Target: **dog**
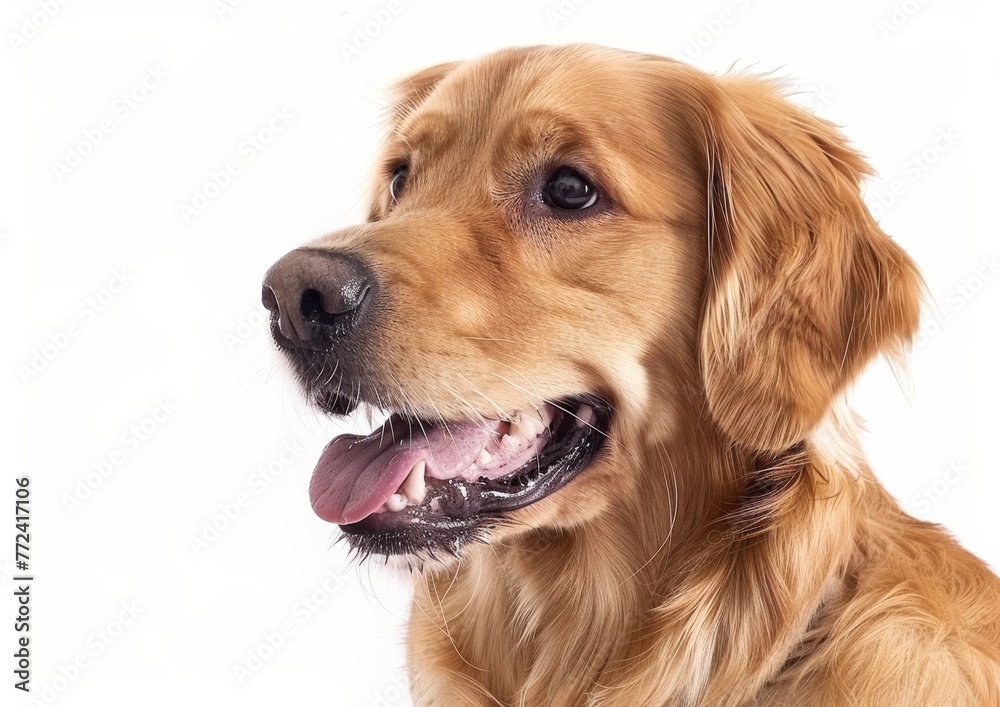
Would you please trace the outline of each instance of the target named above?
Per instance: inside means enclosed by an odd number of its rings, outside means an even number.
[[[878,482],[863,457],[844,393],[874,356],[900,361],[918,325],[923,282],[911,258],[880,229],[859,195],[869,167],[833,125],[790,103],[776,82],[749,75],[712,76],[670,59],[586,45],[519,48],[423,70],[395,84],[367,222],[314,240],[277,261],[263,278],[272,335],[311,401],[333,416],[377,408],[389,416],[371,435],[335,437],[321,454],[308,489],[315,513],[335,525],[360,557],[384,556],[411,567],[415,586],[408,636],[409,677],[414,704],[551,706],[1000,705],[1000,579],[941,528],[907,516]]]

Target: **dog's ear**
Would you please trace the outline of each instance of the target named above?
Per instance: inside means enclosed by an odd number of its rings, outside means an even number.
[[[389,88],[389,92],[393,99],[391,106],[391,120],[394,125],[398,125],[412,110],[421,104],[442,79],[453,71],[462,62],[446,62],[426,68],[397,81]]]
[[[784,100],[777,86],[754,77],[713,78],[718,90],[709,91],[706,112],[710,251],[700,337],[700,360],[710,413],[725,432],[744,449],[779,451],[803,439],[820,420],[836,396],[878,352],[901,354],[917,328],[922,280],[908,255],[882,232],[860,197],[860,183],[869,168],[834,126]]]

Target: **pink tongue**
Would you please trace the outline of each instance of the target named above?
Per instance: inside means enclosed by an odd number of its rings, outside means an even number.
[[[469,422],[449,423],[447,431],[414,424],[411,431],[410,425],[398,415],[393,415],[382,427],[366,437],[343,435],[332,440],[325,448],[314,470],[309,490],[312,507],[321,519],[340,525],[354,523],[368,516],[384,504],[398,489],[414,465],[421,459],[426,460],[426,475],[446,479],[468,468],[497,433],[484,428],[484,424]]]

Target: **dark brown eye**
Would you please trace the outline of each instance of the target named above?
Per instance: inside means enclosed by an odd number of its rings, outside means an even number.
[[[580,210],[593,206],[597,199],[597,190],[584,177],[574,170],[568,167],[560,167],[549,178],[542,191],[542,201],[552,207],[564,210]]]
[[[398,201],[404,191],[409,171],[408,165],[399,165],[393,172],[390,183],[390,193],[391,197],[394,202]]]

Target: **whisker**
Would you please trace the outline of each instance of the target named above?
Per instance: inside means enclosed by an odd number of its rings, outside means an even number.
[[[444,383],[450,393],[459,403],[464,405],[469,408],[478,419],[474,421],[485,433],[489,434],[493,432],[489,425],[487,418],[483,415],[450,384]]]
[[[611,439],[609,435],[591,423],[585,421],[577,415],[555,401],[551,400],[545,400],[546,403],[575,418],[580,422],[597,432],[606,438]],[[530,391],[516,384],[497,373],[493,372],[490,373],[506,383],[519,390],[527,395],[533,395]]]

